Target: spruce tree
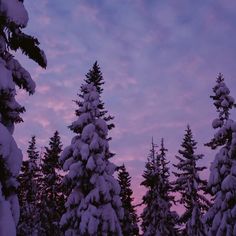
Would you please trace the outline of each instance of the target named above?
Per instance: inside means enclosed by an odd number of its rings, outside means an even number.
[[[118,179],[121,189],[120,196],[122,204],[122,206],[124,210],[124,217],[122,221],[121,222],[121,226],[123,234],[123,235],[127,235],[134,236],[139,235],[138,221],[138,217],[136,213],[136,211],[133,205],[132,204],[133,200],[132,196],[133,192],[131,188],[131,178],[127,170],[126,169],[124,163],[119,169],[118,175]]]
[[[61,185],[62,177],[61,172],[60,174],[61,168],[59,164],[59,160],[60,154],[62,150],[62,145],[60,136],[57,130],[50,139],[49,143],[49,147],[46,147],[41,166],[42,175],[40,187],[40,225],[41,225],[39,234],[42,236],[45,235],[60,235],[61,233],[59,224],[60,218],[64,211],[64,203],[65,205],[63,189]]]
[[[103,77],[101,70],[97,62],[97,60],[93,65],[92,69],[90,69],[86,76],[85,82],[88,84],[93,83],[97,90],[100,95],[102,94],[103,90],[102,85],[105,83]],[[104,105],[104,104],[100,99],[98,107],[100,111],[100,112],[99,116],[103,118],[106,122],[111,122],[114,118],[113,116],[109,115],[107,115],[107,110],[105,110]],[[114,123],[109,123],[108,125],[108,129],[110,130],[115,127]]]
[[[176,192],[180,193],[181,197],[179,202],[184,205],[185,211],[179,219],[179,223],[183,224],[182,235],[201,236],[206,235],[204,227],[204,223],[202,221],[202,216],[208,209],[210,205],[209,200],[205,197],[206,192],[206,188],[207,182],[200,177],[200,172],[207,168],[205,167],[200,167],[197,165],[197,161],[203,158],[203,154],[196,154],[197,142],[193,138],[192,131],[188,125],[184,136],[183,141],[181,145],[182,149],[179,150],[179,155],[175,157],[177,158],[178,162],[175,166],[179,172],[174,172],[176,179],[174,183],[175,189]]]
[[[79,235],[84,236],[90,235],[94,236],[96,235],[100,236],[105,235],[109,236],[116,235],[122,235],[120,224],[123,215],[123,211],[120,196],[120,188],[119,184],[113,176],[113,174],[117,167],[109,160],[112,156],[109,150],[109,144],[107,139],[108,131],[108,127],[105,120],[101,116],[101,111],[98,104],[101,104],[100,95],[92,82],[81,86],[80,101],[76,103],[80,106],[76,112],[78,119],[71,124],[70,129],[74,131],[76,135],[72,140],[70,145],[64,149],[60,159],[63,164],[63,169],[68,172],[63,181],[65,185],[68,185],[68,190],[72,189],[66,201],[66,213],[62,216],[60,224],[66,235]]]
[[[226,85],[222,74],[219,74],[216,81],[216,84],[213,88],[214,95],[210,96],[213,100],[218,113],[218,117],[212,121],[212,126],[214,129],[218,129],[213,138],[207,145],[213,149],[220,148],[213,161],[210,168],[210,176],[208,186],[214,197],[214,201],[212,206],[206,214],[204,218],[208,231],[209,236],[215,235],[220,236],[227,235],[236,235],[236,122],[230,119],[230,110],[236,106],[234,100],[230,95],[230,90]]]
[[[162,180],[163,185],[162,183],[161,194],[162,198],[171,203],[173,203],[175,202],[175,198],[171,194],[173,190],[173,187],[171,183],[170,182],[170,175],[169,166],[168,168],[169,161],[166,160],[166,154],[168,150],[168,149],[165,148],[164,144],[164,140],[162,137],[161,141],[161,145],[159,150],[160,166],[160,176]]]
[[[19,49],[31,59],[35,61],[41,66],[45,68],[46,66],[46,59],[44,53],[38,47],[39,43],[37,39],[22,32],[22,29],[27,26],[28,18],[28,14],[24,6],[23,1],[15,0],[2,0],[0,3],[0,135],[0,161],[1,165],[0,190],[0,235],[5,236],[16,235],[16,227],[19,217],[19,210],[18,199],[16,193],[17,183],[16,179],[20,171],[22,160],[22,153],[18,148],[13,138],[14,124],[18,123],[23,121],[20,115],[25,111],[25,108],[18,103],[15,98],[16,94],[16,86],[25,90],[30,94],[33,94],[35,89],[35,84],[30,75],[13,56],[11,53]]]
[[[22,167],[21,172],[19,176],[19,181],[20,185],[18,190],[19,194],[19,200],[21,209],[20,216],[20,220],[17,229],[17,235],[21,236],[28,235],[33,235],[38,233],[39,223],[39,210],[38,206],[39,184],[40,172],[38,163],[39,159],[39,153],[36,146],[36,137],[32,136],[31,140],[29,142],[29,146],[27,151],[28,159],[24,161]]]
[[[177,229],[175,228],[175,224],[177,216],[175,212],[170,211],[171,204],[170,200],[165,197],[169,194],[163,192],[165,184],[164,180],[162,179],[162,175],[165,171],[162,170],[162,165],[160,160],[160,156],[156,150],[156,145],[152,142],[151,149],[148,158],[145,168],[146,168],[143,175],[144,180],[141,184],[147,188],[147,192],[143,198],[143,202],[146,206],[143,211],[141,215],[142,221],[141,225],[144,236],[172,236],[177,235]]]

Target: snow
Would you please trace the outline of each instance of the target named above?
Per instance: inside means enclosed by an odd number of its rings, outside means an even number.
[[[7,91],[13,90],[15,89],[15,85],[13,81],[11,73],[6,67],[6,63],[1,57],[0,60],[0,72],[1,76],[0,81],[0,90],[9,90]]]
[[[100,130],[101,134],[106,135],[108,134],[108,128],[106,122],[102,119],[97,119],[95,123],[96,126],[99,132]]]
[[[12,216],[11,207],[9,202],[3,199],[1,199],[0,202],[0,235],[3,236],[15,236],[16,234],[16,225]]]
[[[231,175],[229,175],[223,180],[222,185],[221,187],[223,191],[228,191],[232,190],[236,191],[236,177]]]
[[[0,54],[4,53],[6,49],[6,43],[5,39],[1,34],[0,37]]]
[[[19,201],[17,195],[13,195],[11,196],[7,199],[10,203],[11,207],[11,209],[17,209],[19,210],[14,210],[12,211],[14,222],[19,222],[20,215],[20,211],[19,208],[20,210]]]
[[[6,162],[7,166],[11,172],[13,176],[17,176],[19,174],[21,166],[23,156],[21,151],[17,146],[15,141],[12,137],[8,130],[7,130],[5,126],[3,126],[0,122],[0,155],[2,155]]]
[[[93,156],[90,156],[86,165],[86,168],[92,171],[96,168],[96,164],[95,164]]]
[[[9,53],[5,53],[4,58],[6,62],[6,66],[12,73],[14,79],[17,84],[20,88],[22,87],[31,94],[33,94],[35,91],[36,84],[35,83],[32,79],[31,76],[28,71],[27,72],[15,58]]]
[[[82,127],[88,123],[91,118],[89,113],[85,113],[81,115],[77,120],[72,123],[72,127]]]
[[[93,136],[95,131],[95,127],[93,123],[92,125],[91,123],[87,125],[83,128],[83,130],[81,135],[81,139],[85,142],[90,142]]]
[[[213,120],[212,125],[213,128],[215,129],[222,126],[223,125],[223,121],[217,118],[218,119]]]
[[[221,106],[224,107],[228,107],[229,106],[229,102],[225,99],[221,102]]]
[[[89,149],[89,145],[85,143],[84,142],[84,146],[83,144],[80,150],[80,155],[81,153],[82,160],[87,160],[88,157],[90,152]]]
[[[19,26],[23,27],[27,27],[26,26],[28,22],[28,14],[22,2],[18,0],[1,0],[0,7],[0,14],[1,14],[7,17],[7,20],[14,23]]]

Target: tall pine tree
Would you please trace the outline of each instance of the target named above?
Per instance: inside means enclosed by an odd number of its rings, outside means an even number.
[[[45,235],[60,235],[61,233],[59,224],[60,218],[64,210],[64,205],[65,203],[63,190],[61,185],[62,177],[61,172],[61,167],[59,164],[59,158],[62,150],[62,146],[61,139],[57,130],[50,139],[49,143],[49,147],[46,147],[44,155],[41,166],[42,175],[40,187],[40,225],[41,225],[39,234],[42,236]]]
[[[20,171],[22,160],[22,153],[18,148],[12,136],[14,129],[14,124],[22,121],[20,114],[24,112],[25,108],[18,103],[15,98],[16,94],[16,86],[25,90],[30,94],[33,94],[35,89],[35,84],[30,75],[13,56],[11,53],[19,49],[31,59],[35,61],[41,66],[45,68],[46,66],[46,59],[44,53],[38,47],[39,43],[37,39],[22,32],[22,29],[26,27],[28,22],[28,14],[24,6],[23,1],[15,0],[1,0],[0,3],[0,135],[0,166],[1,170],[0,183],[0,235],[5,236],[16,235],[16,227],[19,217],[19,208],[18,199],[16,193],[17,183],[16,179]]]
[[[180,193],[181,197],[179,202],[184,205],[185,211],[179,220],[179,224],[184,224],[182,231],[182,235],[201,236],[206,235],[204,227],[204,223],[202,221],[202,215],[209,209],[210,203],[205,194],[207,182],[200,178],[200,172],[207,168],[205,167],[200,167],[196,164],[198,160],[202,159],[203,155],[201,154],[195,154],[197,142],[193,138],[192,131],[188,125],[181,145],[182,149],[179,150],[179,155],[175,157],[177,158],[178,162],[175,166],[179,172],[174,172],[176,179],[174,183],[176,192]]]
[[[119,169],[118,175],[118,179],[121,189],[120,196],[122,204],[124,211],[124,217],[122,221],[121,220],[121,224],[123,235],[126,235],[135,236],[139,235],[138,221],[138,217],[135,210],[134,206],[132,204],[133,200],[132,196],[133,192],[131,188],[131,178],[127,170],[126,169],[124,163]]]
[[[21,236],[28,235],[33,235],[38,233],[39,225],[39,211],[38,204],[39,184],[40,172],[38,163],[39,161],[39,153],[36,146],[36,138],[34,135],[29,142],[29,146],[27,151],[28,159],[24,161],[22,167],[21,172],[19,176],[19,184],[20,182],[19,191],[19,198],[21,210],[20,215],[20,219],[17,230],[17,235]]]
[[[213,100],[218,113],[218,117],[212,121],[212,128],[219,130],[215,134],[213,139],[206,145],[214,149],[221,147],[210,167],[210,176],[208,185],[214,197],[214,201],[212,206],[206,214],[204,218],[208,231],[208,236],[218,235],[216,236],[231,235],[236,235],[236,122],[230,119],[230,110],[234,107],[236,107],[234,100],[230,95],[230,90],[226,85],[222,74],[219,74],[216,81],[216,84],[213,88],[214,95],[210,96]]]
[[[143,198],[143,202],[146,206],[143,211],[141,215],[142,221],[141,225],[144,236],[172,236],[177,235],[177,231],[175,227],[175,224],[177,216],[176,213],[170,211],[171,204],[170,199],[167,198],[168,194],[164,192],[165,182],[161,175],[167,171],[162,170],[161,158],[160,157],[156,150],[156,145],[152,142],[151,149],[149,154],[147,163],[146,164],[146,168],[143,175],[144,180],[141,184],[147,188],[147,192]]]
[[[66,202],[66,212],[61,219],[61,225],[66,235],[79,235],[83,236],[92,235],[122,235],[120,221],[123,216],[123,210],[119,195],[120,191],[120,186],[113,176],[113,174],[117,167],[109,160],[112,155],[109,150],[108,137],[108,126],[101,112],[100,104],[102,104],[97,87],[92,81],[81,86],[80,101],[76,101],[79,107],[76,111],[77,119],[70,127],[77,135],[71,140],[71,145],[65,148],[60,159],[63,164],[63,169],[68,172],[64,179],[64,184],[68,185],[68,188],[72,190]]]

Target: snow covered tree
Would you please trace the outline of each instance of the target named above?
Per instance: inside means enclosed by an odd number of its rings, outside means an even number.
[[[63,190],[61,185],[62,177],[61,172],[61,167],[59,164],[59,160],[60,154],[62,150],[62,145],[60,136],[57,130],[50,139],[49,143],[49,147],[46,146],[44,156],[42,160],[41,169],[42,173],[40,191],[40,230],[39,235],[43,236],[44,235],[60,235],[61,232],[59,224],[60,218],[64,211],[64,205],[65,203]]]
[[[1,172],[3,174],[0,180],[0,235],[5,236],[11,236],[16,234],[16,226],[18,222],[19,214],[19,208],[18,199],[16,195],[17,182],[16,179],[20,171],[22,160],[22,153],[18,148],[12,136],[14,128],[14,124],[22,121],[20,114],[24,112],[25,108],[18,103],[15,98],[16,92],[16,86],[25,89],[29,94],[33,94],[35,89],[35,84],[30,75],[11,54],[12,51],[19,49],[30,58],[37,62],[41,66],[45,68],[46,66],[46,59],[44,53],[38,47],[39,43],[37,39],[22,32],[22,28],[26,27],[28,20],[28,14],[24,6],[23,1],[17,0],[1,0],[0,3],[0,132],[1,136],[0,141],[0,154]]]
[[[36,146],[36,137],[32,136],[31,140],[29,142],[29,146],[27,151],[28,159],[24,161],[22,167],[21,172],[19,176],[19,181],[20,185],[18,190],[19,194],[20,207],[21,207],[19,223],[17,229],[17,235],[21,236],[28,235],[32,235],[37,234],[39,225],[39,210],[38,206],[39,184],[40,172],[38,163],[39,159],[39,153]]]
[[[121,222],[121,226],[123,234],[124,235],[128,235],[132,236],[139,235],[138,218],[136,211],[133,205],[132,204],[133,199],[132,196],[133,192],[131,188],[131,178],[127,170],[126,169],[124,163],[119,169],[118,175],[118,179],[121,189],[120,196],[122,204],[124,211],[124,217],[122,221]]]
[[[171,203],[166,197],[168,195],[163,193],[165,183],[162,177],[162,173],[167,172],[162,170],[162,165],[160,160],[160,156],[156,150],[156,145],[152,142],[151,149],[149,154],[147,163],[146,164],[146,168],[143,175],[144,181],[140,184],[145,186],[148,189],[147,192],[143,198],[143,202],[146,206],[143,211],[141,215],[142,221],[141,228],[142,226],[143,236],[172,236],[177,235],[177,229],[175,228],[175,224],[177,217],[176,213],[170,211]]]
[[[230,110],[236,106],[234,100],[230,95],[230,90],[226,85],[222,74],[219,74],[216,81],[216,84],[213,88],[214,95],[211,96],[218,113],[218,117],[212,121],[212,128],[219,130],[215,134],[213,139],[206,145],[214,149],[221,147],[210,167],[210,176],[208,185],[214,197],[214,201],[212,206],[208,211],[204,217],[204,220],[208,229],[208,235],[211,236],[215,235],[222,236],[236,235],[236,122],[230,119]]]
[[[182,231],[182,235],[201,236],[206,235],[202,219],[202,215],[207,211],[210,205],[209,201],[206,197],[206,188],[207,182],[200,177],[200,172],[207,168],[197,166],[197,161],[203,158],[203,154],[195,154],[196,147],[197,143],[193,138],[192,131],[188,125],[181,145],[182,149],[179,150],[179,155],[175,157],[177,158],[178,162],[175,166],[179,172],[174,172],[176,179],[174,183],[174,188],[176,192],[180,193],[181,196],[179,202],[184,205],[185,211],[179,220],[179,224],[184,224]]]
[[[69,186],[68,188],[72,190],[66,202],[66,212],[62,217],[60,223],[66,235],[76,235],[85,236],[105,235],[109,236],[116,235],[122,235],[122,231],[120,225],[120,221],[123,216],[123,211],[120,196],[120,187],[118,181],[112,176],[117,167],[109,160],[111,155],[107,138],[108,132],[108,128],[106,122],[101,116],[101,112],[98,105],[101,104],[100,95],[92,82],[81,86],[81,91],[80,98],[82,101],[76,103],[80,106],[76,112],[78,119],[74,121],[70,127],[77,135],[72,139],[71,145],[64,149],[60,159],[63,164],[63,169],[68,172],[64,179],[64,184]]]
[[[100,95],[102,94],[103,90],[102,85],[105,83],[103,77],[102,73],[98,64],[97,61],[93,64],[92,70],[91,68],[86,75],[86,77],[85,82],[88,84],[93,83],[97,90]],[[100,112],[99,116],[105,120],[107,122],[112,122],[110,121],[114,119],[114,117],[110,115],[106,115],[107,113],[107,112],[104,107],[104,103],[100,100],[100,102],[98,106],[98,108],[100,111]],[[108,125],[108,129],[110,130],[116,126],[112,123],[109,123]]]

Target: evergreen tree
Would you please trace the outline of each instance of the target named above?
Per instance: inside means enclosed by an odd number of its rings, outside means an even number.
[[[208,185],[214,197],[214,201],[212,206],[206,214],[204,218],[208,231],[209,236],[215,235],[220,236],[227,235],[236,235],[236,122],[230,119],[230,110],[236,106],[234,100],[230,95],[230,90],[226,85],[222,74],[219,74],[216,81],[216,84],[213,88],[214,95],[211,96],[218,113],[218,117],[212,123],[213,128],[218,130],[211,141],[206,145],[214,149],[221,147],[211,165],[210,172],[210,176]]]
[[[39,235],[43,236],[44,235],[60,235],[61,233],[59,225],[60,218],[64,211],[64,206],[65,202],[64,199],[64,195],[61,184],[62,179],[62,175],[60,174],[61,168],[59,164],[59,159],[62,147],[61,139],[57,130],[50,139],[49,143],[49,147],[46,147],[44,155],[41,166],[42,176],[41,180],[40,193],[40,222],[41,226]]]
[[[24,6],[23,1],[15,0],[1,0],[0,3],[0,134],[0,165],[1,169],[0,186],[0,235],[6,236],[16,235],[16,227],[19,217],[19,208],[18,199],[16,193],[17,183],[16,179],[20,171],[22,160],[22,153],[18,148],[12,136],[14,128],[14,124],[22,121],[20,114],[24,112],[25,108],[18,103],[15,98],[16,94],[16,86],[26,90],[29,94],[33,94],[35,89],[35,84],[30,75],[11,54],[13,50],[21,49],[23,53],[43,67],[46,67],[46,59],[44,53],[38,47],[39,43],[37,39],[22,32],[22,29],[26,27],[28,20],[28,14]]]
[[[180,218],[179,223],[184,225],[182,232],[182,235],[201,236],[206,235],[205,232],[204,225],[202,221],[202,216],[209,207],[210,203],[205,196],[206,192],[206,188],[207,182],[201,179],[199,174],[207,167],[201,167],[197,166],[197,161],[203,158],[203,154],[195,154],[196,147],[197,143],[193,138],[192,131],[188,125],[181,145],[182,149],[179,150],[179,156],[175,156],[179,161],[177,165],[173,165],[178,169],[178,173],[174,172],[176,179],[174,183],[176,192],[180,193],[181,196],[180,203],[183,204],[186,210]]]
[[[170,211],[171,203],[167,197],[165,197],[169,195],[163,191],[164,189],[165,183],[162,178],[162,174],[166,172],[166,170],[162,171],[162,165],[160,159],[160,155],[156,151],[156,145],[152,142],[151,149],[143,176],[144,180],[141,184],[145,186],[148,189],[147,192],[143,198],[143,202],[146,206],[143,211],[141,215],[142,221],[141,225],[144,236],[172,236],[177,235],[177,231],[175,227],[175,224],[177,216],[176,213]]]
[[[109,160],[111,155],[107,138],[108,132],[108,128],[105,120],[100,116],[101,112],[98,106],[101,104],[99,92],[92,82],[81,86],[81,92],[80,97],[82,101],[78,102],[79,107],[76,113],[78,117],[76,121],[74,121],[70,127],[77,135],[71,140],[71,145],[65,148],[60,158],[63,165],[63,169],[68,172],[64,180],[64,184],[69,186],[68,188],[72,190],[66,202],[66,213],[62,216],[60,224],[65,231],[65,235],[79,235],[83,236],[92,235],[96,235],[100,236],[105,235],[109,236],[116,235],[122,235],[120,221],[123,215],[123,210],[119,195],[120,193],[120,187],[118,183],[112,175],[117,167]]]
[[[162,198],[169,202],[174,203],[175,201],[174,196],[171,196],[171,194],[173,190],[173,188],[171,184],[169,179],[170,177],[169,166],[168,168],[169,161],[166,160],[166,152],[169,150],[165,148],[164,144],[164,140],[162,137],[161,141],[160,154],[159,153],[160,163],[160,176],[162,180],[162,185],[161,194]]]
[[[123,235],[127,235],[132,236],[139,235],[138,221],[138,217],[135,210],[134,206],[132,204],[133,199],[132,196],[133,192],[131,188],[131,178],[127,170],[126,169],[124,163],[119,169],[118,175],[118,179],[121,189],[120,196],[122,204],[124,211],[124,217],[122,221],[121,222],[121,226],[123,234]]]
[[[97,61],[93,64],[92,70],[91,68],[86,75],[86,77],[85,82],[88,84],[93,83],[97,90],[100,95],[102,94],[103,90],[102,85],[105,83],[103,77],[102,73],[98,64]],[[110,115],[105,115],[107,114],[107,110],[105,110],[104,105],[104,104],[100,99],[98,107],[100,111],[100,112],[99,116],[105,120],[105,121],[110,122],[114,119],[114,117]],[[116,126],[112,123],[110,123],[109,122],[108,127],[109,130],[115,127]]]
[[[93,65],[92,69],[90,69],[88,73],[87,72],[85,82],[88,84],[93,83],[97,90],[100,95],[103,91],[102,85],[105,83],[103,79],[103,76],[99,66],[97,62],[97,60]]]
[[[34,135],[29,142],[29,146],[27,152],[28,156],[27,160],[23,161],[22,169],[18,179],[20,184],[18,192],[19,192],[19,198],[21,210],[20,220],[18,226],[17,231],[17,235],[21,236],[28,235],[32,235],[37,234],[38,230],[39,219],[38,198],[39,190],[39,186],[38,182],[40,175],[38,163],[39,159],[39,153],[36,147],[36,138]]]

